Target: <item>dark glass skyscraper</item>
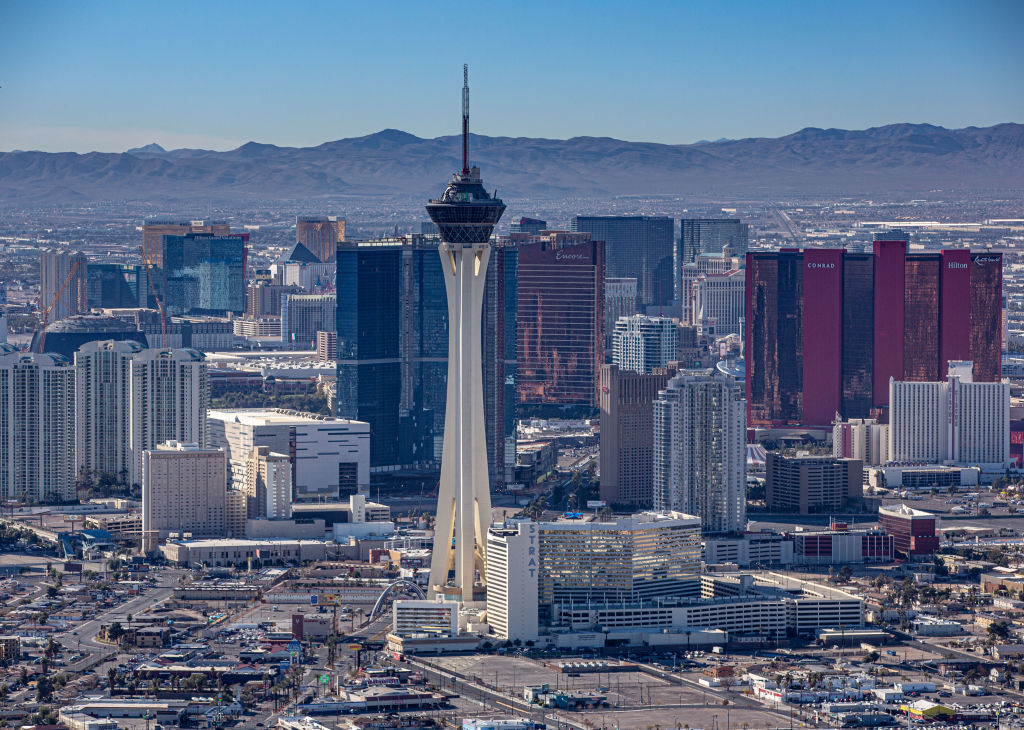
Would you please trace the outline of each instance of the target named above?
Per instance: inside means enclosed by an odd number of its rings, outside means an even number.
[[[679,266],[693,262],[698,254],[720,254],[724,246],[729,245],[733,250],[733,255],[743,257],[748,249],[749,225],[737,219],[684,219],[680,220],[680,233],[678,255]]]
[[[190,234],[183,235],[164,235],[162,241],[163,280],[164,286],[161,294],[167,314],[202,314],[225,315],[229,313],[243,314],[246,308],[246,238],[242,235],[228,235]]]
[[[376,475],[406,469],[436,470],[439,461],[444,428],[448,353],[448,314],[437,238],[418,235],[339,244],[337,251],[337,416],[364,420],[371,424],[371,468]],[[483,360],[485,411],[492,485],[502,486],[504,470],[504,437],[514,434],[514,400],[507,397],[515,365],[515,285],[516,249],[497,247],[492,251],[484,307]]]
[[[935,253],[908,254],[906,241],[876,240],[872,254],[853,253],[840,249],[795,249],[747,253],[746,376],[749,424],[756,426],[789,425],[825,426],[838,415],[860,419],[888,406],[889,380],[939,381],[949,360],[973,360],[975,381],[998,381],[1001,370],[1001,254],[948,250]]]
[[[606,276],[613,278],[637,278],[638,299],[642,305],[670,303],[674,296],[674,220],[665,217],[629,216],[576,216],[571,220],[570,231],[590,233],[594,241],[604,241]]]

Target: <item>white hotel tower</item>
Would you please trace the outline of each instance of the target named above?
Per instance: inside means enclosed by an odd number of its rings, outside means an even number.
[[[483,401],[481,340],[482,307],[487,266],[490,254],[490,235],[506,208],[500,199],[489,196],[483,185],[478,168],[468,166],[468,73],[464,67],[463,108],[463,167],[451,180],[441,197],[426,204],[428,215],[437,226],[442,242],[439,249],[446,285],[449,320],[449,346],[446,411],[437,514],[430,577],[431,592],[461,597],[463,601],[473,601],[477,570],[482,587],[486,582],[486,544],[491,515]]]

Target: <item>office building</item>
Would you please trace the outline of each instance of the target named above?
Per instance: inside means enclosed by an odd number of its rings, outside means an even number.
[[[623,370],[613,364],[603,364],[601,374],[600,417],[600,499],[610,504],[629,505],[648,509],[654,504],[653,469],[654,402],[677,370],[674,364],[645,374]]]
[[[538,523],[530,520],[508,521],[503,525],[494,525],[487,532],[487,599],[488,621],[494,634],[501,639],[525,641],[538,638],[538,579],[540,563],[539,556]]]
[[[7,500],[32,501],[47,503],[72,501],[76,497],[74,460],[75,438],[75,395],[74,370],[70,361],[60,355],[19,353],[8,345],[0,345],[0,498]]]
[[[678,261],[683,265],[694,262],[700,254],[717,254],[727,245],[738,256],[744,256],[748,249],[749,225],[737,219],[685,219],[680,220],[680,236],[678,244]]]
[[[40,305],[43,310],[49,309],[48,322],[55,323],[69,316],[88,313],[87,260],[86,256],[80,252],[43,250],[40,255]]]
[[[483,330],[482,313],[486,279],[491,252],[490,236],[505,210],[504,202],[485,191],[479,169],[468,165],[468,73],[464,69],[463,106],[463,164],[460,172],[455,173],[441,196],[426,203],[427,214],[437,226],[441,240],[439,250],[447,298],[448,326],[448,367],[443,450],[438,491],[437,521],[430,570],[431,591],[457,590],[464,601],[473,601],[476,571],[486,585],[486,529],[491,519],[489,471],[483,395]]]
[[[361,487],[369,485],[371,440],[369,424],[362,422],[288,410],[255,408],[251,409],[210,409],[208,416],[209,444],[226,450],[229,460],[231,483],[236,489],[244,490],[254,477],[250,476],[250,457],[254,448],[264,446],[274,453],[287,455],[291,459],[293,496],[297,500],[334,499],[354,493]]]
[[[863,493],[863,463],[856,459],[840,459],[824,456],[784,456],[776,452],[768,452],[766,460],[767,485],[766,490],[766,505],[771,512],[799,514],[827,514],[859,509]]]
[[[289,519],[292,515],[292,465],[290,455],[272,452],[269,446],[255,446],[250,453],[246,468],[246,479],[245,492],[249,498],[249,516],[258,519]]]
[[[936,515],[901,504],[897,506],[879,508],[878,514],[879,527],[894,538],[895,551],[907,559],[927,559],[935,553],[939,546],[939,540],[936,531],[938,521]]]
[[[678,341],[678,327],[675,321],[666,317],[652,317],[638,314],[628,317],[622,317],[615,324],[612,338],[613,342],[613,362],[619,369],[641,373],[650,373],[656,368],[660,368],[677,359]]]
[[[604,332],[604,245],[584,233],[548,232],[518,245],[517,384],[519,406],[541,412],[573,406],[586,413],[598,407],[598,379],[603,357]]]
[[[607,276],[617,278],[628,277],[638,279],[638,301],[641,306],[665,304],[671,301],[674,295],[673,275],[674,221],[666,217],[628,216],[575,216],[570,223],[570,231],[590,233],[593,241],[603,241]]]
[[[1001,372],[1001,254],[960,249],[908,255],[906,241],[875,241],[872,253],[855,253],[836,248],[747,253],[745,357],[749,422],[754,426],[830,425],[838,412],[843,418],[872,418],[872,411],[889,406],[889,380],[938,382],[949,360],[973,360],[975,382],[997,382]]]
[[[191,233],[182,236],[164,235],[162,244],[164,267],[159,271],[164,290],[157,292],[162,296],[165,310],[170,314],[209,314],[223,316],[229,313],[238,314],[245,312],[247,304],[246,279],[247,239],[246,234],[217,236]]]
[[[950,361],[946,380],[938,382],[890,382],[890,423],[888,429],[888,459],[898,463],[915,462],[932,464],[947,463],[979,466],[985,471],[1002,472],[1010,462],[1010,384],[1000,382],[974,382],[972,362]]]
[[[282,302],[285,295],[302,293],[303,289],[295,285],[285,285],[264,281],[247,286],[247,296],[246,315],[252,318],[275,317],[280,317],[282,313]]]
[[[205,355],[192,349],[146,349],[133,354],[130,364],[130,415],[129,444],[132,454],[133,465],[130,477],[131,483],[141,483],[143,452],[167,441],[176,441],[205,447],[207,443],[207,428],[206,413],[209,402],[209,386]]]
[[[155,549],[159,540],[168,537],[172,531],[179,537],[213,538],[226,536],[226,497],[227,459],[224,450],[203,448],[193,443],[169,441],[142,452],[142,515],[143,551],[149,552]]]
[[[538,235],[543,231],[548,229],[548,222],[543,220],[525,217],[521,217],[519,220],[511,222],[509,230],[512,235],[518,233],[530,235]]]
[[[92,479],[105,476],[130,485],[133,472],[133,460],[130,446],[131,386],[131,364],[133,357],[143,349],[137,342],[108,340],[86,343],[75,354],[75,473]]]
[[[837,420],[833,426],[833,457],[859,459],[866,467],[885,465],[889,460],[889,447],[888,424],[878,424],[874,419],[850,419],[845,421]]]
[[[671,379],[654,403],[653,466],[654,506],[660,510],[674,510],[697,515],[706,534],[743,531],[746,526],[746,433],[745,402],[742,396],[742,385],[726,375],[709,371],[682,371]]]
[[[222,222],[158,220],[154,219],[144,222],[142,234],[143,263],[162,270],[164,263],[163,237],[167,235],[176,236],[183,236],[189,234],[203,234],[217,236],[224,236],[230,234],[230,226],[226,223]]]
[[[622,317],[630,317],[637,313],[637,282],[635,278],[625,278],[605,277],[605,348],[609,353],[612,348],[612,335],[615,323]]]
[[[580,604],[630,601],[677,595],[699,595],[702,551],[700,539],[701,523],[698,517],[671,511],[662,513],[645,512],[606,521],[569,518],[537,524],[538,594],[534,604],[549,608],[558,604]]]
[[[745,313],[745,272],[741,269],[720,273],[707,273],[699,275],[693,282],[692,287],[694,319],[693,324],[697,325],[702,331],[718,337],[731,334],[742,334],[741,324]]]
[[[317,331],[334,332],[337,325],[337,304],[335,294],[288,294],[284,296],[281,313],[281,326],[282,340],[289,343],[297,349],[314,349]]]
[[[296,220],[296,240],[314,255],[321,262],[334,260],[337,244],[345,241],[346,220],[337,216],[299,216]]]

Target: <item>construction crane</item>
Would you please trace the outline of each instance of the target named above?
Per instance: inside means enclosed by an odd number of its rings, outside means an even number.
[[[167,348],[166,335],[166,314],[162,300],[156,290],[151,273],[151,264],[147,254],[143,246],[139,246],[149,283],[149,287],[153,294],[153,297],[156,302],[160,316],[161,326],[161,348]]]
[[[39,345],[39,353],[45,352],[45,343],[49,318],[53,309],[62,296],[66,288],[74,276],[81,265],[81,261],[75,261],[68,274],[50,303],[43,311],[43,315],[40,334]]]

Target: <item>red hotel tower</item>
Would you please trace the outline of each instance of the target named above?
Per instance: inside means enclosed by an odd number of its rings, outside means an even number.
[[[856,253],[838,249],[791,249],[747,253],[745,347],[748,423],[752,426],[827,426],[839,413],[845,418],[869,417],[888,406],[888,380],[941,381],[948,360],[973,360],[976,381],[998,381],[1001,375],[1002,255],[961,249],[908,255],[906,241],[875,241],[873,253]]]

